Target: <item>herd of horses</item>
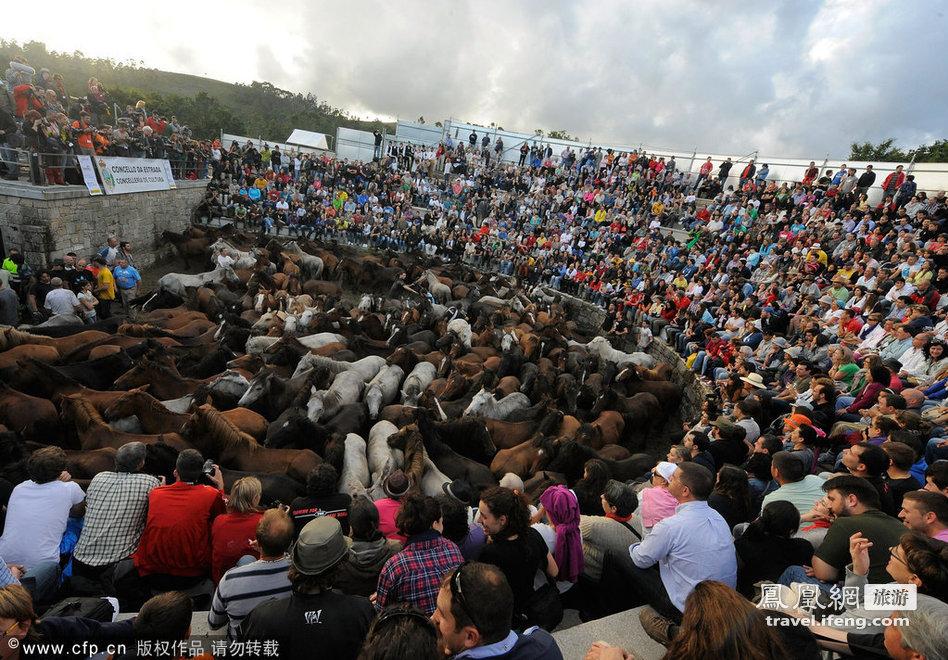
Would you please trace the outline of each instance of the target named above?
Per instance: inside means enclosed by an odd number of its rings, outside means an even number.
[[[287,502],[304,493],[307,474],[325,460],[340,471],[339,491],[379,498],[386,475],[400,467],[410,476],[413,489],[439,495],[445,482],[463,478],[477,494],[511,471],[525,480],[531,493],[554,483],[576,483],[590,458],[603,458],[613,478],[631,480],[651,469],[666,422],[676,418],[682,392],[670,379],[671,368],[643,352],[627,353],[584,331],[559,300],[538,289],[525,294],[513,279],[398,253],[369,253],[302,240],[285,243],[225,229],[191,227],[180,235],[166,233],[163,238],[191,262],[214,263],[224,247],[235,262],[198,275],[169,273],[159,278],[156,289],[135,301],[134,319],[111,319],[88,326],[55,317],[41,326],[0,329],[0,475],[15,483],[25,478],[26,459],[34,449],[54,443],[66,449],[73,478],[83,486],[99,471],[112,469],[116,448],[134,440],[147,444],[146,471],[171,480],[176,454],[194,447],[221,466],[226,487],[249,473],[262,479],[265,503]]]

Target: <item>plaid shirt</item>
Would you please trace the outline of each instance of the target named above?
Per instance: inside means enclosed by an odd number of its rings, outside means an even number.
[[[389,558],[383,567],[378,581],[376,608],[380,610],[393,603],[409,603],[430,617],[436,608],[436,602],[443,576],[457,568],[464,560],[459,549],[455,543],[443,537],[436,531],[430,531],[409,538],[403,550]]]
[[[87,490],[86,503],[87,507],[84,526],[74,551],[75,558],[86,565],[97,567],[113,563],[130,556],[136,549],[145,525],[150,491],[160,484],[156,478],[147,474],[108,472],[98,473],[91,481]]]

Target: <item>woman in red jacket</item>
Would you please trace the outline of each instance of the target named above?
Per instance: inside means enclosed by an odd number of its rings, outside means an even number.
[[[262,516],[259,506],[262,493],[261,482],[255,477],[244,477],[233,483],[227,505],[227,512],[214,519],[211,535],[212,555],[212,579],[217,584],[225,572],[236,565],[242,556],[251,556],[255,559],[259,557],[259,550],[251,544],[255,537],[257,525]]]

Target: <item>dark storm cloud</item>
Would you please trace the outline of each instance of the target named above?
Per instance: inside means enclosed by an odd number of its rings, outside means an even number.
[[[302,25],[307,45],[290,54],[258,46],[259,76],[300,91],[312,91],[332,104],[366,113],[413,119],[423,114],[430,121],[451,117],[483,123],[493,121],[511,130],[564,129],[581,138],[705,151],[762,152],[796,157],[846,156],[850,142],[895,137],[904,145],[945,137],[948,74],[940,61],[945,23],[944,3],[808,1],[760,3],[665,0],[661,2],[505,2],[489,0],[482,2],[319,2],[298,7],[292,20]]]

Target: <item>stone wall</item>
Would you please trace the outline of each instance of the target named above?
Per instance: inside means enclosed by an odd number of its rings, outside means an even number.
[[[207,181],[177,181],[177,189],[107,196],[90,196],[85,186],[56,186],[42,187],[13,182],[0,182],[0,237],[5,251],[14,246],[20,248],[29,264],[44,265],[70,251],[82,256],[89,256],[112,234],[131,242],[138,266],[147,266],[154,262],[162,245],[160,235],[165,230],[180,232],[188,226],[193,209],[203,197]]]
[[[658,361],[672,366],[672,380],[682,388],[683,394],[680,410],[681,419],[687,421],[695,420],[700,417],[702,403],[707,393],[707,388],[687,367],[676,351],[657,336],[645,350]],[[605,311],[600,307],[578,298],[549,288],[544,288],[545,294],[559,296],[572,319],[585,331],[598,333],[605,318]],[[635,346],[631,340],[624,345],[616,346],[620,350],[630,352],[642,349]]]

